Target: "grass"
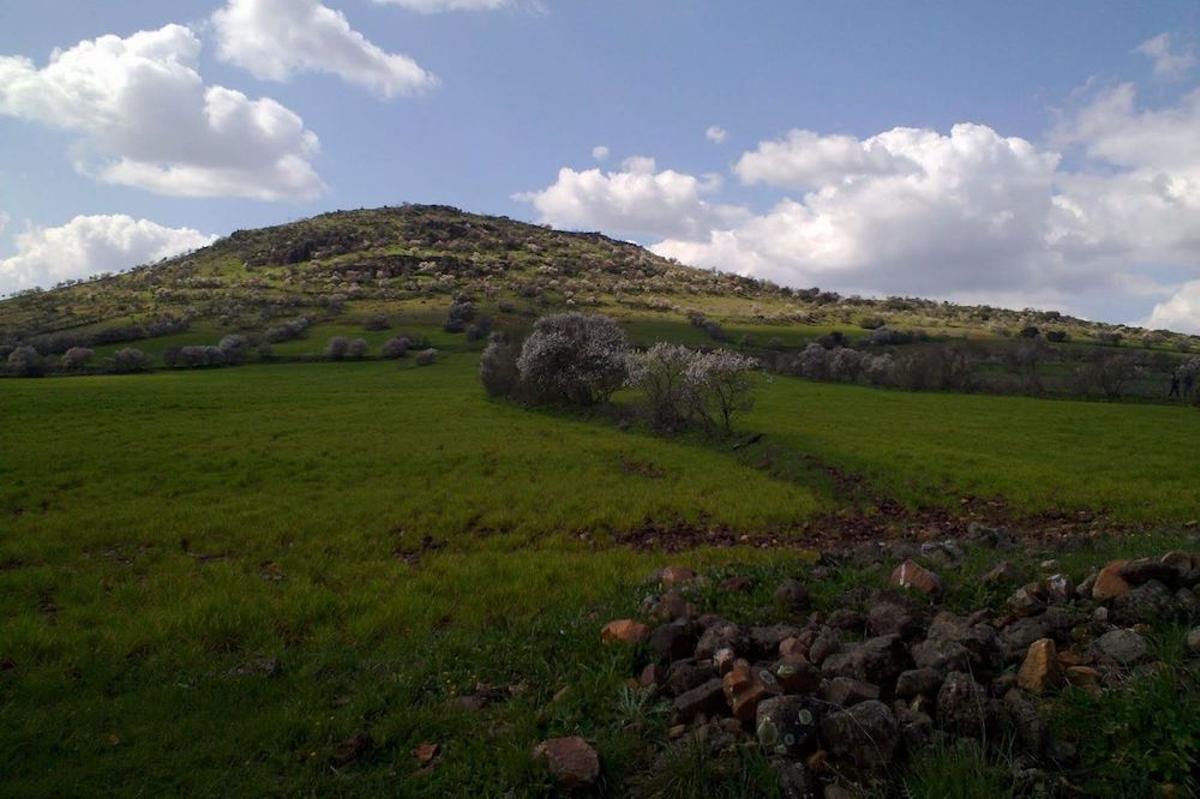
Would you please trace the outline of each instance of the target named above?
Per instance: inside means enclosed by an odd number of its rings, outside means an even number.
[[[613,547],[610,536],[651,520],[787,535],[798,525],[838,505],[825,481],[776,477],[723,446],[620,429],[610,421],[519,408],[486,399],[477,386],[474,354],[455,351],[431,368],[385,362],[254,365],[230,369],[0,382],[0,708],[0,796],[114,795],[541,795],[548,785],[527,754],[546,735],[582,733],[600,748],[609,792],[628,793],[655,758],[665,719],[623,684],[634,669],[633,653],[596,644],[597,629],[609,618],[636,613],[639,581],[667,558]],[[1023,511],[1104,504],[1123,520],[1182,519],[1195,504],[1196,488],[1185,481],[1197,419],[1171,408],[875,391],[781,379],[763,386],[757,410],[741,424],[769,440],[869,476],[876,485],[909,501],[953,504],[963,491],[1003,495]],[[709,599],[716,610],[750,621],[768,602],[773,581],[805,569],[805,552],[698,549],[673,559],[720,574],[750,572],[761,577],[754,595]],[[704,795],[697,775],[726,775],[734,785],[766,785],[761,759],[701,760],[684,750],[667,757],[665,795]],[[452,703],[483,681],[510,697],[476,713]],[[878,581],[882,575],[846,574],[815,592],[819,603],[835,602],[839,587]],[[435,768],[421,773],[410,751],[424,741],[442,746]],[[340,763],[338,744],[367,733],[372,743],[353,763]]]

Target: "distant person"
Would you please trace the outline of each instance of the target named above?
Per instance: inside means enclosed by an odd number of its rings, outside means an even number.
[[[1178,375],[1173,375],[1171,379],[1170,388],[1168,398],[1180,398],[1180,380]]]

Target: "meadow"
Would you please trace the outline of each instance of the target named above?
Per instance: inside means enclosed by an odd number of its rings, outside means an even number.
[[[1151,527],[1190,521],[1200,498],[1193,458],[1200,417],[1192,408],[893,391],[774,378],[759,385],[757,408],[738,422],[740,434],[763,433],[763,442],[744,450],[700,439],[659,437],[606,416],[530,410],[485,398],[476,378],[477,353],[457,350],[427,369],[402,362],[286,363],[134,375],[0,381],[0,767],[3,795],[540,795],[549,785],[528,759],[529,748],[542,736],[580,731],[598,744],[611,788],[632,785],[645,762],[644,737],[662,730],[666,720],[622,686],[632,667],[630,653],[599,648],[596,633],[605,619],[635,611],[638,583],[668,560],[712,570],[753,569],[775,577],[799,570],[812,558],[800,537],[802,524],[840,507],[832,484],[810,469],[779,473],[758,463],[767,446],[800,454],[865,478],[873,490],[906,504],[952,507],[967,495],[1003,498],[1017,518],[1051,511],[1104,510],[1113,523]],[[776,550],[704,547],[675,555],[635,553],[613,537],[648,523],[730,528],[749,535],[770,534],[798,545]],[[482,712],[461,707],[454,698],[480,691],[480,682],[504,696]],[[441,744],[435,768],[419,769],[410,751],[423,741]],[[749,785],[761,762],[745,761]]]

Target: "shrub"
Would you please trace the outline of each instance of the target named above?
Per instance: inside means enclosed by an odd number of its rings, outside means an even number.
[[[863,355],[858,351],[850,348],[842,347],[832,351],[829,358],[828,365],[829,377],[834,380],[844,382],[856,382],[862,367]]]
[[[331,360],[341,360],[346,357],[349,347],[349,341],[344,337],[340,336],[336,336],[329,339],[324,352],[325,356]]]
[[[1068,332],[1063,330],[1050,330],[1045,333],[1045,339],[1051,342],[1060,343],[1068,341],[1070,337]]]
[[[367,318],[364,324],[365,329],[369,331],[378,331],[390,329],[390,324],[386,315],[382,314],[377,314]]]
[[[822,380],[827,378],[829,374],[829,351],[818,343],[812,342],[806,346],[797,359],[795,370],[798,375],[811,379]]]
[[[115,353],[112,360],[112,370],[117,373],[131,373],[144,371],[150,368],[151,362],[150,356],[138,348],[123,348]]]
[[[1007,358],[1009,371],[1019,377],[1023,391],[1032,394],[1042,393],[1042,385],[1040,373],[1045,351],[1039,340],[1034,338],[1030,342],[1022,344],[1009,351]]]
[[[249,348],[249,343],[246,336],[238,334],[230,334],[223,337],[219,342],[218,347],[224,355],[224,359],[226,363],[234,364],[243,362],[247,355]]]
[[[877,316],[869,316],[858,319],[858,326],[866,330],[875,330],[884,326],[886,321],[881,317]]]
[[[692,394],[693,388],[689,379],[689,370],[696,357],[696,353],[681,345],[659,342],[643,353],[636,353],[630,356],[628,366],[628,385],[640,390],[645,398],[651,424],[658,430],[672,432],[682,428],[689,420],[696,408],[696,402]]]
[[[436,349],[429,348],[418,353],[415,359],[416,366],[427,366],[436,363],[438,352]]]
[[[698,355],[689,366],[687,376],[694,400],[694,408],[697,415],[710,430],[719,428],[728,434],[732,429],[732,418],[735,413],[749,410],[753,407],[752,384],[748,373],[758,365],[754,359],[728,350],[716,350]]]
[[[301,338],[311,323],[308,319],[303,317],[298,319],[283,323],[277,326],[269,328],[264,335],[267,341],[277,343]]]
[[[492,330],[493,324],[493,320],[489,317],[481,317],[475,322],[468,326],[466,330],[466,340],[472,342],[487,339]]]
[[[7,361],[8,370],[14,375],[22,377],[33,377],[42,376],[46,370],[42,357],[33,346],[23,345],[15,348],[9,355]]]
[[[459,333],[464,331],[468,322],[474,318],[474,305],[470,300],[463,298],[457,298],[450,306],[447,318],[443,326],[444,331],[452,333]]]
[[[606,401],[625,381],[627,343],[623,332],[613,319],[602,316],[592,316],[571,312],[542,317],[535,322],[532,333],[525,341],[517,361],[523,389],[536,402],[562,402],[585,406]]]
[[[226,364],[226,354],[219,346],[185,346],[180,348],[171,348],[165,352],[163,358],[166,365],[170,367],[198,368],[212,366],[222,366]]]
[[[369,352],[369,346],[367,341],[361,338],[357,338],[352,340],[348,343],[346,353],[347,357],[355,359],[361,359]]]
[[[868,382],[877,386],[890,386],[895,384],[895,373],[896,365],[894,357],[888,353],[864,356],[862,363],[862,373]]]
[[[775,351],[783,350],[785,346],[783,339],[777,336],[774,336],[767,341],[766,344],[767,349]]]
[[[380,352],[381,357],[385,359],[398,359],[406,356],[410,345],[409,339],[403,336],[399,336],[388,339],[382,346]]]
[[[946,390],[969,391],[974,387],[972,359],[966,349],[955,345],[924,346],[895,361],[892,370],[892,380],[896,385],[909,390]]]
[[[1110,353],[1097,350],[1090,360],[1076,368],[1075,378],[1077,390],[1085,394],[1098,393],[1110,399],[1115,399],[1125,394],[1129,384],[1139,375],[1139,366],[1132,357],[1119,353]]]
[[[1020,333],[1021,337],[1028,339],[1036,339],[1042,334],[1038,327],[1031,325],[1023,327]]]
[[[95,354],[93,350],[85,347],[72,347],[63,354],[60,363],[62,368],[69,371],[74,371],[84,368],[91,360]]]
[[[493,334],[490,339],[481,356],[479,373],[481,382],[489,396],[513,396],[518,388],[520,376],[517,361],[519,350],[502,334]]]
[[[722,342],[728,341],[728,335],[721,325],[714,321],[710,320],[706,320],[701,327],[707,335],[715,341]]]

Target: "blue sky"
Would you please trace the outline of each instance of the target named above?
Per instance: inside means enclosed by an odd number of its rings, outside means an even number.
[[[178,2],[59,0],[0,9],[0,221],[0,293],[124,265],[236,229],[276,223],[338,208],[430,201],[568,227],[600,228],[684,260],[797,284],[874,294],[908,293],[1017,306],[1052,306],[1095,317],[1200,330],[1200,157],[1187,138],[1200,138],[1196,52],[1200,2],[1029,2],[702,2],[695,0],[211,0]],[[244,152],[291,158],[268,175],[242,163],[237,133],[206,136],[170,122],[204,110],[171,101],[194,75],[204,85],[242,92],[229,102],[255,120],[263,97],[281,106]],[[95,83],[100,70],[130,69],[128,38],[141,31],[156,37],[137,56],[185,67],[164,82],[161,107],[95,95],[118,91],[128,75]],[[110,35],[122,57],[103,66],[78,47]],[[50,74],[46,66],[55,48],[76,57],[68,74]]]

